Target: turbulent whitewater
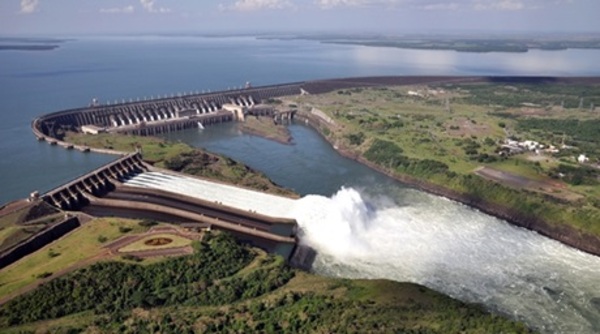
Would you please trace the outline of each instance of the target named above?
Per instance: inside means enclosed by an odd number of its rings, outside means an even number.
[[[315,273],[348,278],[381,278],[419,283],[464,301],[480,303],[491,309],[508,315],[546,333],[600,333],[600,258],[589,255],[532,232],[509,225],[505,222],[449,200],[411,190],[418,199],[400,203],[383,198],[365,200],[356,189],[343,188],[330,198],[310,195],[298,200],[294,208],[294,214],[301,229],[301,242],[314,248],[318,254],[313,267]]]
[[[419,283],[464,301],[480,303],[490,309],[510,316],[546,333],[600,333],[600,258],[582,252],[449,200],[410,189],[395,187],[379,188],[373,182],[369,188],[371,195],[365,195],[353,188],[343,188],[330,198],[317,195],[309,195],[297,200],[264,194],[189,177],[159,173],[143,173],[127,181],[127,185],[167,190],[199,198],[218,201],[226,205],[253,210],[269,215],[295,218],[299,225],[300,242],[318,251],[312,270],[319,274],[350,278],[385,278],[398,281]]]

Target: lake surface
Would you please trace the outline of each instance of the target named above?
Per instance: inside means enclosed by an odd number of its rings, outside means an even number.
[[[347,277],[379,277],[417,282],[464,300],[480,302],[490,308],[523,320],[544,332],[585,333],[600,332],[600,260],[451,201],[408,188],[339,155],[312,130],[301,126],[291,126],[297,145],[287,146],[237,133],[232,123],[200,131],[194,130],[172,134],[174,138],[232,156],[262,171],[275,181],[306,196],[298,202],[297,217],[304,233],[302,240],[319,251],[314,270],[324,274]],[[532,51],[525,53],[468,54],[449,51],[407,50],[345,45],[329,45],[311,41],[273,41],[250,38],[111,38],[82,39],[67,43],[55,51],[34,52],[0,51],[0,115],[4,118],[0,125],[0,203],[24,197],[33,190],[46,191],[115,158],[111,156],[70,151],[35,141],[29,127],[31,120],[40,114],[86,105],[95,97],[101,102],[204,90],[212,91],[242,86],[248,81],[258,85],[337,77],[384,75],[517,75],[600,76],[600,50]]]
[[[187,92],[209,90],[213,91],[242,86],[249,80],[254,86],[326,78],[381,75],[577,75],[585,76],[600,75],[600,50],[532,51],[525,53],[460,53],[452,51],[412,50],[344,45],[323,44],[312,41],[299,41],[257,40],[250,37],[228,38],[94,37],[65,43],[59,49],[51,51],[0,51],[0,118],[0,186],[0,203],[25,197],[33,190],[47,191],[114,158],[109,156],[71,152],[35,141],[28,126],[34,117],[45,113],[87,105],[94,97],[103,102]]]

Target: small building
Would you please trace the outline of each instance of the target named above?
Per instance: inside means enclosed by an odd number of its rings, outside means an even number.
[[[89,134],[96,135],[100,133],[106,132],[106,128],[102,127],[99,127],[95,125],[83,125],[81,128],[81,132],[85,134]]]
[[[588,162],[589,160],[589,159],[586,155],[582,154],[581,153],[577,159],[578,162],[583,164],[584,163]]]

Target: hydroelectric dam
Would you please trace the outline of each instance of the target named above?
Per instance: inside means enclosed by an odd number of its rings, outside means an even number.
[[[598,259],[532,232],[521,229],[451,201],[414,190],[402,191],[403,200],[397,204],[373,202],[354,189],[343,188],[330,198],[311,194],[300,199],[264,197],[255,192],[249,194],[242,189],[157,169],[142,160],[142,154],[99,150],[122,155],[117,160],[39,196],[39,200],[61,208],[67,214],[61,225],[70,230],[80,225],[72,219],[80,212],[98,216],[107,215],[161,219],[178,223],[213,227],[231,231],[241,239],[275,252],[298,255],[299,243],[313,248],[317,254],[311,266],[316,273],[346,278],[383,278],[421,284],[464,301],[478,303],[519,320],[544,333],[597,333],[600,325],[598,321]],[[593,78],[505,78],[443,77],[385,77],[326,80],[198,94],[190,94],[158,99],[109,104],[93,103],[88,107],[56,112],[36,118],[31,125],[38,139],[70,149],[91,151],[95,149],[76,146],[62,140],[64,131],[104,131],[148,135],[230,121],[254,114],[283,118],[306,116],[291,109],[287,114],[276,114],[270,99],[288,95],[315,94],[356,87],[455,82],[513,82],[534,83],[597,80]],[[326,120],[308,119],[313,127]],[[312,151],[305,155],[307,160],[314,155]],[[65,235],[61,229],[56,235]]]
[[[137,135],[152,135],[192,128],[201,128],[217,123],[241,120],[248,116],[271,116],[274,122],[286,121],[297,116],[297,110],[276,108],[273,103],[275,98],[305,94],[320,94],[342,89],[399,85],[448,83],[501,82],[509,83],[586,82],[585,78],[505,77],[389,76],[385,77],[366,77],[320,80],[255,87],[249,86],[224,91],[183,94],[148,99],[131,99],[117,103],[101,103],[95,99],[86,107],[53,112],[34,119],[31,125],[34,134],[38,140],[69,149],[119,154],[121,158],[40,196],[47,203],[63,210],[74,211],[86,211],[95,215],[102,215],[108,213],[139,217],[150,216],[178,222],[198,222],[228,230],[237,235],[269,250],[276,250],[287,258],[293,253],[297,229],[294,220],[284,212],[277,213],[261,212],[259,203],[254,202],[254,207],[247,207],[244,201],[229,202],[214,199],[209,190],[199,195],[184,194],[178,189],[164,190],[170,182],[162,182],[161,187],[153,187],[158,179],[165,180],[165,175],[150,174],[155,178],[138,179],[138,176],[148,172],[164,173],[143,161],[140,153],[119,152],[109,147],[104,149],[78,146],[63,140],[68,131],[96,134],[104,132]],[[318,113],[311,114],[302,119],[316,128],[328,120]],[[470,203],[445,192],[424,187],[428,192],[456,199],[466,204]],[[232,187],[222,191],[245,193],[244,189]],[[247,200],[264,195],[256,192],[246,195]],[[529,226],[516,220],[512,222],[522,226]],[[538,230],[542,234],[550,235],[548,231]],[[218,184],[214,183],[210,188],[216,189]],[[140,180],[146,180],[145,184],[140,184]]]
[[[170,222],[212,227],[228,231],[241,240],[282,255],[289,260],[296,249],[299,265],[309,263],[312,255],[309,250],[296,248],[297,224],[289,212],[294,200],[228,185],[193,178],[158,169],[143,161],[141,153],[118,152],[111,148],[101,149],[75,145],[63,140],[65,133],[70,131],[90,134],[113,133],[136,135],[152,135],[191,128],[201,128],[217,123],[242,120],[247,116],[270,116],[276,122],[292,119],[296,113],[295,109],[279,111],[270,104],[274,98],[304,94],[318,94],[345,88],[413,84],[424,84],[450,80],[445,77],[364,77],[354,78],[313,81],[258,87],[247,87],[225,91],[160,97],[155,99],[103,104],[94,99],[89,106],[46,114],[33,120],[32,129],[37,139],[69,149],[75,149],[85,152],[92,151],[122,155],[119,159],[75,179],[30,200],[42,200],[52,206],[68,212],[84,212],[93,216],[118,216],[157,219]],[[468,82],[482,80],[474,77],[452,77],[452,81]],[[13,254],[10,261],[5,261],[6,265],[20,257]],[[71,225],[71,229],[80,225],[76,223]],[[65,229],[58,237],[70,229]]]

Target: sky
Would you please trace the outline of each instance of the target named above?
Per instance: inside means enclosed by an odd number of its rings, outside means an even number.
[[[52,35],[168,33],[195,33],[200,34],[223,33],[315,33],[320,32],[357,33],[361,32],[391,34],[488,32],[493,33],[562,33],[577,32],[600,33],[600,0],[363,0],[0,0],[0,35]]]

